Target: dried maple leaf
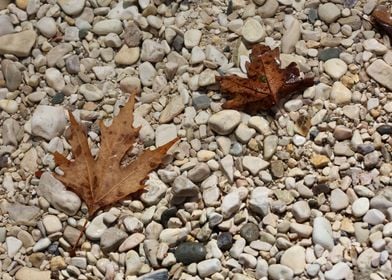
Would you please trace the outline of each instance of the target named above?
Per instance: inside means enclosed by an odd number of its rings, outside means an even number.
[[[372,15],[374,19],[378,26],[386,32],[391,39],[392,39],[392,16],[387,6],[381,5],[380,5],[376,7],[372,13]]]
[[[285,96],[294,92],[303,90],[308,87],[314,85],[313,78],[301,78],[299,70],[295,63],[291,63],[284,69],[280,69],[279,51],[278,47],[272,50],[267,46],[259,44],[253,47],[250,57],[250,61],[246,65],[248,78],[240,77],[236,75],[230,75],[221,77],[217,77],[222,92],[227,94],[232,98],[223,104],[223,108],[243,110],[252,113],[256,113],[259,109],[263,110],[268,109],[277,104],[279,100]]]
[[[61,181],[70,189],[80,196],[85,202],[88,207],[90,217],[98,210],[104,207],[120,200],[132,193],[136,192],[144,187],[142,182],[152,170],[156,169],[162,162],[167,150],[179,139],[175,139],[164,145],[154,150],[146,150],[139,155],[133,162],[126,166],[122,166],[122,161],[127,152],[131,149],[137,137],[140,128],[133,128],[133,110],[135,102],[135,94],[132,94],[128,101],[109,127],[104,126],[103,121],[100,122],[101,138],[99,155],[97,159],[94,159],[90,151],[86,134],[70,112],[70,119],[72,135],[70,141],[74,160],[70,161],[61,154],[56,152],[54,155],[56,163],[64,172],[63,176],[55,175],[56,178]]]

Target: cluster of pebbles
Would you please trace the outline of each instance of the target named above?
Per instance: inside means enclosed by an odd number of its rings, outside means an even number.
[[[305,279],[366,279],[379,280],[392,278],[392,160],[392,53],[390,39],[374,27],[370,14],[381,1],[269,0],[86,0],[0,0],[0,214],[0,272],[2,280],[97,279],[204,279],[225,280],[269,279],[276,280]],[[91,218],[73,257],[70,252],[88,218],[85,204],[51,175],[60,172],[55,165],[52,154],[56,151],[71,156],[67,111],[71,111],[86,128],[93,155],[99,154],[99,120],[114,117],[132,89],[139,93],[135,111],[135,126],[141,126],[140,140],[147,150],[162,145],[178,136],[182,139],[174,149],[171,162],[149,176],[144,193],[137,198],[123,201]],[[280,47],[283,67],[294,61],[303,73],[315,75],[316,85],[277,106],[270,113],[262,112],[253,116],[234,110],[222,110],[224,100],[215,82],[215,75],[237,74],[245,76],[250,47],[256,43],[264,43],[272,48]]]

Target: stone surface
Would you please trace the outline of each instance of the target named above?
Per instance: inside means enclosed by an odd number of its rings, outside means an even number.
[[[329,221],[323,217],[316,217],[313,222],[313,231],[312,238],[314,243],[320,245],[326,249],[331,250],[332,250],[334,246],[334,242],[332,234],[332,230],[331,225]]]
[[[202,244],[201,243],[193,242],[184,242],[177,246],[177,247],[174,254],[176,258],[177,262],[181,262],[185,265],[188,265],[192,263],[197,263],[205,259],[206,255],[206,250]]]
[[[387,88],[387,89],[392,90],[392,80],[389,78],[392,74],[392,66],[391,66],[387,64],[382,60],[381,59],[377,59],[368,67],[367,67],[366,71],[369,76]]]
[[[37,35],[35,31],[31,30],[27,30],[17,33],[13,33],[0,36],[0,54],[12,54],[19,57],[25,57],[29,55],[31,50],[35,43]]]
[[[210,128],[217,133],[221,135],[226,135],[232,132],[237,126],[240,122],[241,117],[239,112],[234,110],[223,110],[211,116],[208,121]]]

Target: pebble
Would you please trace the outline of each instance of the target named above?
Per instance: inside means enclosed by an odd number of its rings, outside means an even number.
[[[241,31],[243,37],[247,42],[252,43],[256,43],[261,41],[266,37],[266,33],[264,29],[264,28],[259,21],[253,18],[250,18],[245,21]]]
[[[388,134],[386,135],[391,135],[392,133],[392,125],[383,124],[383,125],[378,126],[376,130],[379,134],[383,135]]]
[[[61,222],[57,216],[53,215],[46,215],[42,220],[42,222],[45,228],[47,234],[50,234],[61,231],[62,230],[62,226]]]
[[[275,135],[268,135],[264,140],[264,159],[267,160],[271,159],[273,155],[274,155],[277,148],[278,141],[278,137]]]
[[[112,252],[117,250],[127,237],[128,235],[123,231],[117,228],[113,227],[106,229],[101,236],[100,241],[100,247],[103,252],[106,253]]]
[[[255,176],[262,170],[266,169],[269,165],[270,164],[266,161],[258,157],[250,156],[244,156],[242,160],[242,164],[244,168],[250,172],[253,176]]]
[[[188,265],[192,263],[197,263],[205,259],[206,255],[206,250],[204,246],[200,243],[196,242],[185,242],[178,245],[174,253],[177,262],[181,262],[185,265]]]
[[[258,226],[256,224],[252,223],[247,223],[241,227],[240,232],[241,237],[242,237],[249,243],[258,239],[260,235]]]
[[[13,114],[17,112],[19,107],[17,102],[13,100],[2,99],[4,100],[0,100],[0,109],[4,111],[9,114]]]
[[[82,11],[85,5],[85,0],[58,0],[57,2],[60,6],[63,11],[68,15],[73,16],[79,15]]]
[[[385,54],[388,50],[388,48],[384,45],[377,41],[376,39],[372,38],[370,39],[368,39],[363,42],[363,46],[365,50],[375,53],[377,55],[381,55]]]
[[[106,35],[110,33],[120,34],[123,30],[122,22],[120,20],[116,19],[105,19],[107,20],[103,20],[96,22],[93,26],[92,31],[96,34],[101,36]]]
[[[392,67],[387,64],[381,59],[377,59],[371,64],[366,69],[367,74],[372,78],[387,88],[387,89],[392,90],[392,80],[388,78],[392,75]]]
[[[138,60],[140,55],[140,48],[138,47],[134,47],[130,48],[127,46],[125,44],[115,56],[114,59],[117,65],[131,65],[135,64]]]
[[[177,130],[175,125],[173,124],[163,124],[159,126],[158,126],[155,133],[155,146],[157,147],[162,146],[167,143],[169,142],[177,137]]]
[[[281,258],[281,264],[286,266],[292,269],[295,275],[299,275],[300,274],[305,270],[306,262],[305,257],[306,259],[305,253],[305,249],[302,247],[297,245],[291,247],[284,252]]]
[[[212,259],[202,261],[197,264],[197,270],[200,277],[207,277],[215,273],[220,271],[222,268],[221,263],[219,260],[219,259],[214,258]]]
[[[326,271],[324,275],[325,275],[326,280],[349,279],[348,278],[353,278],[353,273],[350,268],[347,264],[343,262],[339,262],[333,266],[331,270]]]
[[[292,269],[284,265],[280,264],[273,264],[268,267],[268,273],[269,279],[274,280],[289,280],[293,279],[294,275],[294,273]]]
[[[178,95],[177,95],[172,98],[164,109],[161,113],[159,120],[160,123],[167,123],[171,121],[185,109],[185,104],[184,104],[182,96]]]
[[[55,208],[63,212],[68,215],[74,215],[79,209],[81,205],[81,200],[77,195],[72,192],[66,190],[64,185],[59,181],[52,176],[49,172],[44,172],[40,178],[39,185],[37,189],[37,193],[42,196]]]
[[[184,34],[184,44],[186,48],[192,48],[199,45],[202,36],[202,32],[200,30],[196,29],[189,29],[191,30],[187,30]]]
[[[330,198],[330,204],[331,208],[333,211],[337,211],[345,209],[349,204],[349,199],[347,195],[340,189],[336,189],[332,190]]]
[[[217,245],[220,250],[225,251],[229,251],[231,248],[233,244],[233,237],[231,233],[229,232],[222,232],[218,235],[217,240]]]
[[[327,74],[332,78],[336,80],[340,79],[347,71],[348,68],[346,63],[342,60],[338,58],[334,58],[327,60],[324,64],[324,69]]]
[[[13,258],[18,252],[22,247],[22,241],[14,237],[11,236],[6,238],[6,245],[8,257]]]
[[[318,7],[318,15],[321,20],[327,23],[332,23],[336,21],[341,15],[341,11],[340,11],[339,7],[332,3],[325,3],[327,4],[323,4]]]
[[[154,41],[150,39],[146,39],[148,40],[143,41],[142,45],[141,56],[140,56],[142,61],[154,62],[154,63],[162,61],[165,55],[165,52],[163,46],[158,42]]]
[[[270,211],[270,209],[269,211],[270,205],[268,195],[269,195],[269,191],[267,188],[263,187],[257,187],[252,191],[249,202],[249,205],[250,209],[263,217],[267,215]]]
[[[292,211],[293,215],[297,222],[303,222],[309,219],[311,214],[311,210],[309,206],[308,202],[304,201],[296,201],[292,206]]]
[[[335,82],[332,87],[330,95],[330,101],[336,104],[339,105],[347,104],[351,102],[352,94],[350,90],[343,84],[340,82]]]
[[[86,229],[86,235],[88,239],[93,240],[99,240],[107,228],[107,227],[103,220],[104,218],[104,214],[102,214],[97,216],[90,222]]]
[[[294,52],[296,43],[298,42],[301,36],[301,25],[299,21],[295,18],[290,16],[289,21],[291,22],[289,27],[287,28],[283,34],[281,41],[281,47],[282,53],[292,53]]]
[[[332,229],[330,224],[328,220],[323,217],[316,217],[313,222],[313,233],[312,235],[313,243],[316,244],[320,245],[326,249],[331,250],[332,250],[334,246],[334,242],[332,234]]]
[[[159,238],[160,241],[163,242],[167,243],[169,246],[173,246],[180,242],[185,240],[187,236],[188,232],[189,231],[185,228],[168,228],[170,229],[165,229],[160,233]]]
[[[0,54],[12,54],[18,57],[25,57],[29,55],[31,50],[35,43],[37,35],[35,31],[31,30],[26,30],[18,33],[13,33],[0,36]]]
[[[61,91],[63,90],[65,86],[65,82],[63,77],[60,71],[55,68],[50,68],[45,71],[45,76],[46,82],[48,85],[50,87],[56,90],[57,91]]]
[[[352,211],[354,216],[357,217],[361,217],[367,213],[369,209],[370,205],[369,199],[365,197],[361,197],[354,201],[352,205]]]
[[[39,269],[24,267],[23,267],[17,271],[15,275],[15,280],[51,280],[51,271],[40,271]]]
[[[121,244],[118,249],[119,252],[125,252],[130,250],[138,246],[144,241],[145,237],[142,233],[134,233],[125,239]]]
[[[150,62],[145,62],[139,65],[139,74],[140,80],[143,86],[152,86],[154,78],[156,77],[157,73],[157,72],[154,67]]]
[[[363,217],[363,221],[371,225],[376,225],[381,224],[384,222],[385,218],[385,216],[380,210],[376,209],[370,209]]]
[[[241,116],[239,112],[234,110],[223,110],[219,112],[214,114],[209,118],[208,123],[211,129],[215,132],[221,135],[225,135],[229,134],[237,127],[241,120]]]
[[[11,22],[11,18],[7,15],[0,15],[0,36],[1,36],[12,33],[14,32],[14,28]]]
[[[84,84],[79,87],[79,93],[83,95],[87,101],[97,101],[101,100],[104,96],[104,95],[103,91],[99,89],[96,85],[90,84]]]
[[[47,38],[51,38],[56,35],[57,31],[57,28],[55,20],[51,17],[43,17],[37,22],[36,26],[40,33],[41,34]]]

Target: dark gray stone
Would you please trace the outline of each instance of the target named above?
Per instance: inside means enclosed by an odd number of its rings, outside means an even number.
[[[320,51],[319,52],[318,56],[319,60],[324,61],[326,61],[333,58],[339,58],[339,56],[342,51],[338,48],[328,48]]]
[[[206,255],[206,250],[202,243],[195,242],[184,242],[186,243],[181,243],[176,249],[174,254],[176,258],[177,262],[181,262],[186,265],[199,262],[205,259]]]
[[[246,223],[240,230],[240,235],[249,243],[258,239],[259,239],[260,235],[260,231],[258,226],[256,224],[252,223]]]
[[[223,251],[227,251],[230,250],[233,244],[233,238],[231,233],[229,232],[223,232],[219,234],[217,238],[217,245],[219,249]]]
[[[168,224],[169,219],[173,217],[176,217],[177,209],[176,207],[172,207],[163,211],[161,215],[161,224],[166,228]]]
[[[136,279],[139,280],[168,280],[169,278],[169,274],[167,269],[160,269],[146,274]]]
[[[318,18],[318,14],[317,9],[311,8],[310,10],[309,8],[308,19],[310,23],[314,23]]]
[[[367,143],[363,144],[359,144],[356,149],[357,152],[363,155],[365,155],[374,151],[375,149],[374,145],[371,143]]]
[[[206,95],[202,94],[204,95],[201,95],[197,96],[192,99],[192,103],[195,109],[198,110],[208,109],[210,105],[210,98]]]
[[[377,127],[376,131],[380,134],[382,135],[386,134],[391,135],[392,133],[392,126],[390,125],[385,124],[383,125],[382,125],[378,127]]]

